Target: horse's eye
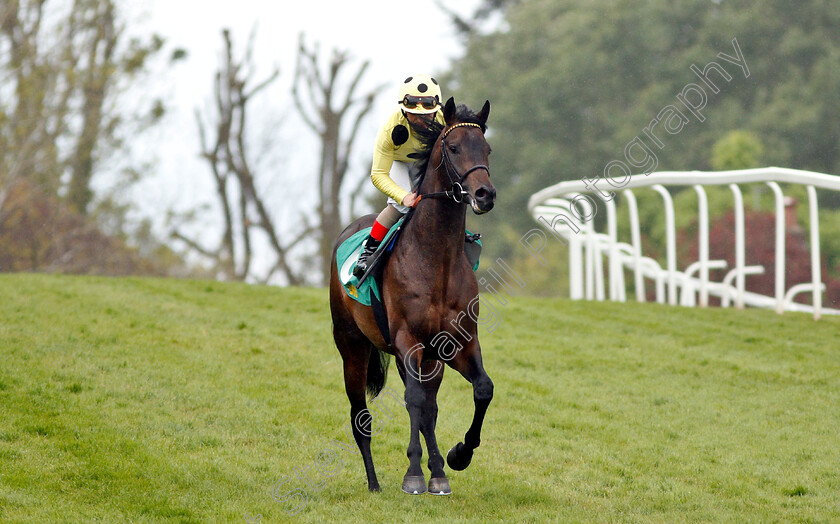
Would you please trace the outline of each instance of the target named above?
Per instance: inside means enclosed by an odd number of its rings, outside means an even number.
[[[458,152],[458,147],[454,145],[448,145],[449,150],[454,154],[457,154]]]

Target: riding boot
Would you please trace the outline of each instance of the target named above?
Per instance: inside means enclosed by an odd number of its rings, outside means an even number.
[[[368,269],[368,260],[380,245],[381,241],[375,240],[372,236],[368,236],[365,242],[363,249],[355,266],[352,274],[357,278],[361,278]]]

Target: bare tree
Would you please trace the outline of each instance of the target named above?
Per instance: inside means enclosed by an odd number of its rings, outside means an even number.
[[[145,69],[149,59],[161,50],[164,41],[154,34],[147,42],[136,38],[126,42],[125,23],[120,21],[116,0],[74,0],[67,2],[44,0],[5,0],[0,3],[0,195],[16,178],[25,177],[49,193],[57,194],[64,184],[66,191],[66,201],[81,213],[87,213],[92,199],[91,182],[102,159],[121,149],[120,132],[127,125],[143,121],[154,123],[142,109],[135,114],[119,111],[114,101]],[[148,114],[163,115],[162,106],[156,102]]]
[[[348,170],[349,160],[360,125],[372,109],[375,98],[384,86],[382,85],[357,96],[360,83],[369,65],[369,61],[365,61],[351,74],[349,84],[341,81],[342,70],[350,63],[348,52],[334,50],[324,72],[319,63],[319,50],[317,44],[311,48],[307,47],[301,34],[299,41],[297,65],[293,85],[293,94],[296,107],[304,121],[318,136],[321,148],[318,182],[319,255],[323,282],[328,283],[331,253],[334,241],[342,230],[344,221],[341,213],[342,189]]]
[[[70,161],[70,180],[68,198],[71,206],[85,214],[94,194],[90,187],[97,145],[104,127],[110,125],[104,115],[106,97],[110,86],[114,81],[110,72],[115,66],[115,49],[120,31],[116,24],[114,6],[111,1],[93,3],[88,9],[92,18],[88,45],[83,59],[87,66],[80,76],[81,108],[82,127],[76,138],[75,154]]]
[[[259,191],[256,182],[258,175],[255,171],[249,153],[247,134],[248,103],[261,91],[273,83],[280,75],[276,68],[265,80],[254,83],[252,58],[253,36],[242,59],[234,58],[230,30],[223,30],[224,49],[221,66],[215,76],[215,107],[212,115],[204,117],[196,109],[196,116],[200,137],[202,156],[207,162],[213,177],[224,226],[217,247],[207,248],[175,228],[172,235],[186,243],[194,250],[211,259],[225,278],[232,280],[258,279],[267,282],[279,271],[290,285],[301,285],[305,283],[303,272],[292,267],[289,253],[314,230],[303,219],[303,227],[292,240],[285,244],[281,242],[277,224],[268,211],[264,194]],[[276,259],[267,274],[256,276],[253,269],[255,236],[257,232],[265,235]]]

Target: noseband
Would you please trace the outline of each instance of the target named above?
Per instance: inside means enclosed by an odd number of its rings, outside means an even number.
[[[456,124],[450,127],[443,132],[441,139],[441,162],[436,169],[439,169],[443,164],[446,173],[451,185],[451,190],[420,195],[423,198],[450,198],[458,204],[463,203],[464,199],[465,191],[462,184],[470,173],[479,169],[484,169],[490,174],[488,166],[484,165],[474,165],[462,174],[460,174],[447,153],[448,148],[446,147],[445,140],[448,134],[456,128],[463,127],[476,127],[482,129],[481,125],[474,123],[465,122]]]

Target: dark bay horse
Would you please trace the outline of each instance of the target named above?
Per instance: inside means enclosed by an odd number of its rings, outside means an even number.
[[[381,291],[390,341],[386,341],[376,322],[372,309],[348,297],[339,279],[335,253],[338,245],[357,231],[372,225],[375,215],[368,215],[355,221],[339,236],[333,254],[330,287],[330,297],[334,339],[342,358],[354,438],[362,455],[370,491],[380,490],[371,455],[369,425],[373,417],[367,409],[366,390],[375,398],[384,385],[389,356],[394,354],[399,373],[405,385],[405,400],[410,420],[410,437],[407,452],[409,463],[401,488],[407,493],[425,493],[427,488],[421,465],[422,450],[419,433],[425,437],[430,474],[428,492],[441,495],[451,493],[435,434],[438,410],[436,397],[443,377],[444,362],[457,371],[473,386],[475,408],[473,419],[464,439],[448,452],[447,461],[452,470],[463,470],[469,465],[475,448],[479,446],[482,423],[493,394],[493,384],[484,369],[477,333],[478,307],[478,284],[464,251],[465,226],[467,205],[478,215],[491,211],[497,194],[489,178],[488,157],[491,149],[483,136],[491,107],[488,100],[477,115],[450,97],[443,109],[446,126],[435,125],[424,134],[427,147],[418,160],[423,176],[417,186],[422,197],[389,258],[383,263]]]

